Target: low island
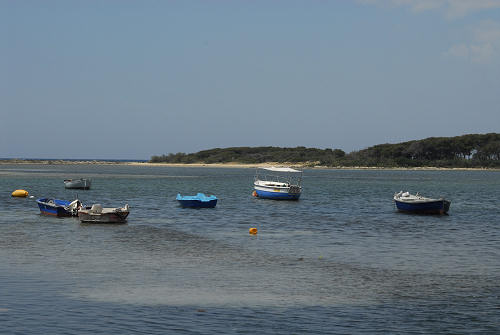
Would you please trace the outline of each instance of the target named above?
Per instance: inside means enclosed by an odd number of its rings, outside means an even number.
[[[300,147],[291,148],[271,147],[236,147],[211,149],[188,154],[184,153],[172,153],[165,155],[151,157],[150,163],[185,164],[217,164],[248,165],[279,164],[306,167],[351,168],[359,167],[368,168],[489,168],[500,169],[500,134],[496,133],[487,134],[472,134],[453,137],[435,137],[393,144],[380,144],[362,150],[346,153],[340,149],[323,149]]]
[[[453,137],[433,137],[394,144],[379,144],[361,150],[348,153],[340,149],[329,149],[308,148],[301,146],[292,148],[267,146],[263,147],[240,147],[218,148],[200,151],[196,153],[170,153],[151,157],[150,161],[110,160],[20,159],[16,158],[0,159],[0,164],[110,164],[143,165],[194,166],[229,167],[254,167],[274,165],[286,165],[304,168],[389,169],[500,169],[500,133],[489,133],[487,134],[471,134]]]

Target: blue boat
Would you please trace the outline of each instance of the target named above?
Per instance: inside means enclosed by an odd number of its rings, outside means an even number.
[[[398,211],[410,213],[421,214],[446,214],[449,210],[451,202],[442,198],[436,199],[424,197],[417,194],[413,195],[408,192],[402,191],[394,195],[394,200],[396,207]]]
[[[182,196],[178,193],[176,198],[179,203],[182,207],[197,208],[212,208],[216,206],[217,202],[217,197],[213,195],[207,196],[202,193],[198,193],[194,196]]]
[[[302,171],[296,170],[291,168],[285,167],[280,168],[276,167],[269,167],[265,168],[257,168],[254,180],[254,190],[253,195],[260,198],[280,200],[298,200],[300,197],[302,189],[301,185],[302,175]]]
[[[56,216],[60,217],[71,216],[76,216],[78,213],[78,209],[82,206],[80,200],[75,200],[71,202],[65,200],[46,198],[42,198],[36,200],[40,210],[41,214]]]

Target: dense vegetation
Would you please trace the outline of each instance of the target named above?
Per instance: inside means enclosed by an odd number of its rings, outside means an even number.
[[[473,134],[454,137],[434,137],[395,144],[381,144],[347,154],[340,149],[321,149],[301,147],[290,148],[270,147],[247,147],[217,148],[189,154],[180,153],[157,156],[152,156],[150,162],[183,163],[263,163],[268,162],[291,163],[297,163],[309,165],[336,166],[407,167],[421,167],[425,166],[446,167],[500,167],[500,134],[493,133],[487,134]]]

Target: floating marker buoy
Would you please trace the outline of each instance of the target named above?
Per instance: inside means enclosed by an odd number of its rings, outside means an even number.
[[[12,194],[11,193],[12,197],[27,197],[28,195],[28,191],[20,189],[19,190],[15,190]]]
[[[255,190],[252,192],[252,196],[257,197],[258,196],[256,191]]]
[[[254,227],[249,229],[249,234],[256,235],[257,233],[257,228]]]

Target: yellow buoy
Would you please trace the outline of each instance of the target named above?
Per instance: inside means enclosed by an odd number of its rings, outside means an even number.
[[[257,228],[254,227],[249,229],[249,234],[256,235],[257,233]]]
[[[15,190],[12,194],[11,193],[12,197],[27,197],[28,195],[28,191],[20,189],[19,190]]]

